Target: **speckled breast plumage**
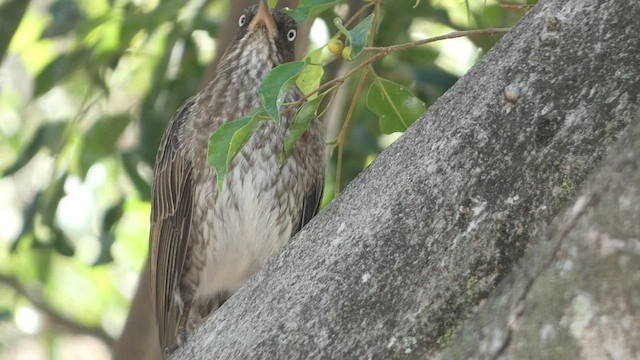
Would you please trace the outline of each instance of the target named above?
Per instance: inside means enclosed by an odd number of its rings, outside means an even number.
[[[242,117],[246,113],[242,110],[259,108],[260,100],[257,90],[268,68],[258,67],[262,71],[235,74],[229,73],[210,84],[214,88],[197,95],[192,110],[194,122],[186,127],[184,136],[195,138],[200,144],[191,152],[196,173],[195,180],[195,202],[199,205],[194,209],[190,238],[191,247],[188,251],[181,289],[197,289],[195,293],[181,295],[182,299],[193,295],[192,308],[189,318],[188,330],[197,326],[203,317],[215,309],[288,241],[294,228],[299,221],[304,197],[315,181],[324,172],[324,141],[319,121],[315,121],[293,150],[287,162],[281,167],[277,162],[282,151],[285,132],[292,115],[283,116],[283,126],[279,127],[272,121],[264,122],[232,163],[224,183],[222,192],[218,192],[215,172],[206,162],[206,153],[201,152],[195,153],[195,149],[205,149],[209,134],[220,125],[217,118],[212,118],[203,112],[215,106],[223,106],[226,110],[221,118],[228,121]],[[223,91],[229,83],[242,82],[242,88],[254,89],[254,91],[235,94],[231,91]],[[243,57],[246,61],[269,62],[263,53],[257,52]],[[301,95],[296,88],[287,97],[286,102],[292,102]],[[208,98],[209,93],[224,94],[216,98]]]

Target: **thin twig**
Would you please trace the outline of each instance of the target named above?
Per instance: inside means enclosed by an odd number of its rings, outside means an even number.
[[[375,3],[368,3],[364,5],[353,14],[344,24],[345,27],[349,26],[354,21],[366,10]]]
[[[335,191],[335,195],[339,194],[340,190],[340,185],[342,164],[344,141],[348,127],[358,100],[358,96],[361,91],[365,81],[367,73],[370,69],[369,67],[366,67],[361,75],[357,86],[355,91],[342,127],[339,133],[337,141],[338,146],[337,163],[336,168]]]
[[[307,94],[291,104],[291,106],[299,106],[315,93],[322,92],[333,86],[340,87],[345,81],[345,80],[361,69],[391,53],[426,44],[443,40],[463,37],[480,36],[484,36],[502,34],[508,32],[511,28],[488,28],[486,29],[480,29],[464,31],[456,31],[444,35],[406,43],[384,47],[366,47],[365,51],[375,52],[375,54],[362,62],[349,71],[344,75],[331,80],[321,85],[316,89]]]
[[[364,49],[367,51],[372,51],[387,54],[426,44],[438,41],[462,37],[487,36],[492,35],[503,34],[509,31],[512,28],[484,28],[486,29],[481,29],[461,31],[456,31],[443,35],[425,39],[405,43],[386,47],[368,47]]]
[[[380,20],[380,0],[376,0],[373,13],[374,15],[371,26],[370,30],[370,34],[368,40],[368,46],[373,46],[374,41],[376,34],[377,27]]]
[[[101,328],[92,326],[86,326],[71,320],[57,311],[44,301],[41,295],[35,294],[27,289],[15,277],[4,275],[0,275],[0,283],[12,289],[17,293],[28,300],[33,306],[46,315],[53,325],[71,333],[89,335],[98,338],[110,346],[113,343],[114,339]]]
[[[369,62],[369,66],[365,67],[360,78],[343,124],[339,133],[337,140],[338,149],[336,169],[335,190],[336,195],[340,193],[341,187],[340,183],[343,157],[344,142],[346,135],[359,95],[361,92],[364,85],[364,81],[369,71],[373,71]],[[367,42],[367,46],[373,46],[377,28],[380,17],[380,0],[375,0],[374,4],[373,17],[370,29],[370,33]],[[367,54],[368,59],[372,57],[371,54]]]

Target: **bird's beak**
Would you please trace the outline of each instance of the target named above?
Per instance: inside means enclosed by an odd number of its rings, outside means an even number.
[[[253,31],[260,25],[265,26],[270,36],[276,35],[277,31],[277,27],[274,20],[270,10],[265,0],[260,0],[259,8],[255,16],[252,20],[249,25],[249,30]]]

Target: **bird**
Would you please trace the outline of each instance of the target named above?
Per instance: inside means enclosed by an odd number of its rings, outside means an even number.
[[[271,258],[318,212],[323,192],[325,161],[324,127],[320,119],[314,119],[294,147],[284,164],[279,163],[286,132],[292,120],[292,112],[284,112],[280,126],[273,121],[264,121],[229,166],[221,191],[217,189],[216,171],[206,162],[209,136],[222,125],[245,116],[261,106],[258,88],[269,71],[278,65],[294,60],[294,42],[297,30],[295,21],[281,10],[271,10],[264,0],[260,0],[258,4],[246,9],[239,18],[237,35],[219,61],[212,81],[179,108],[166,127],[156,157],[152,186],[150,240],[149,253],[151,268],[150,276],[151,294],[159,332],[159,342],[163,353],[171,352],[184,343],[208,315],[219,308],[246,280]],[[284,99],[290,104],[303,96],[295,85]]]

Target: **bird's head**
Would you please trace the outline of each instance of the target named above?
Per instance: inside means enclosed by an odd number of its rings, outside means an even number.
[[[296,22],[289,16],[280,11],[271,11],[264,0],[260,0],[259,5],[255,5],[245,10],[238,20],[239,29],[236,40],[229,50],[237,56],[247,61],[257,61],[264,62],[265,60],[273,66],[294,60],[294,42],[297,35]]]

